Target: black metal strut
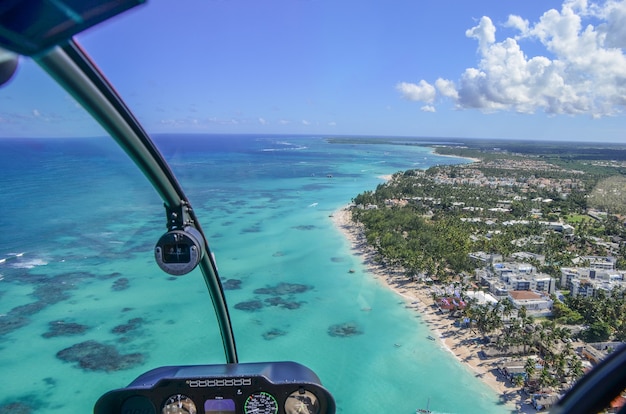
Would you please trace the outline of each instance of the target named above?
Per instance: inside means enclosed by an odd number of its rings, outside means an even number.
[[[168,165],[148,135],[112,86],[83,50],[78,46],[73,39],[61,46],[57,46],[34,58],[41,67],[45,70],[89,112],[109,133],[141,170],[164,201],[168,217],[168,230],[170,225],[171,212],[184,212],[192,226],[201,233],[206,253],[199,265],[212,300],[222,338],[227,363],[237,363],[238,359],[232,327],[224,293],[218,274],[217,267],[199,223],[180,185]]]

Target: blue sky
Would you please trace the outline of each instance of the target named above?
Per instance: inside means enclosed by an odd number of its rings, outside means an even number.
[[[117,89],[148,132],[377,135],[607,141],[625,142],[626,68],[626,0],[596,2],[581,0],[556,1],[360,0],[150,0],[145,4],[76,37]],[[32,61],[23,57],[18,73],[0,92],[0,136],[81,136],[104,135],[104,131]]]

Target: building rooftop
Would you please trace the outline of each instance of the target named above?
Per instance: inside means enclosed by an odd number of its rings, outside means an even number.
[[[527,300],[538,299],[542,299],[541,295],[531,291],[512,291],[508,293],[510,294],[510,296],[515,300]]]

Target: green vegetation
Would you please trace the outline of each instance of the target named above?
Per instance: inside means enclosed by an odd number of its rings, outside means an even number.
[[[537,389],[574,382],[583,375],[582,363],[575,353],[570,341],[571,333],[569,329],[558,325],[553,320],[544,320],[537,322],[533,317],[528,315],[524,307],[517,312],[508,300],[499,301],[495,306],[485,304],[469,306],[464,311],[465,316],[473,319],[472,329],[476,328],[484,335],[489,335],[497,348],[502,350],[507,349],[512,353],[520,355],[527,355],[536,353],[538,348],[542,350],[543,365],[540,371],[536,370],[536,359],[528,358],[525,368],[528,384]],[[516,384],[523,385],[523,381]]]
[[[394,266],[403,266],[407,271],[408,276],[413,277],[418,274],[423,273],[433,275],[442,280],[449,274],[449,269],[454,269],[458,271],[468,271],[472,268],[468,254],[470,253],[469,228],[457,220],[444,217],[434,217],[428,220],[419,215],[414,208],[398,208],[394,209],[354,210],[354,217],[365,225],[365,234],[369,244],[375,246],[381,257],[385,262]]]
[[[411,170],[396,173],[388,182],[353,198],[352,218],[363,225],[368,244],[374,248],[381,263],[404,269],[407,278],[449,287],[450,283],[468,289],[476,266],[469,258],[471,251],[499,254],[506,258],[517,252],[530,253],[528,261],[540,271],[560,280],[561,267],[571,266],[585,256],[612,256],[616,258],[616,268],[626,270],[626,229],[622,215],[626,215],[626,147],[610,145],[591,148],[587,145],[572,145],[563,150],[563,145],[547,144],[537,147],[529,144],[481,142],[472,145],[437,145],[436,151],[442,154],[481,159],[471,164],[432,167],[425,171]],[[471,328],[486,337],[496,338],[495,344],[500,349],[516,349],[515,353],[526,355],[540,352],[545,365],[540,372],[530,372],[535,368],[529,366],[528,376],[538,386],[555,385],[573,381],[582,375],[582,366],[571,347],[572,334],[568,326],[576,325],[582,328],[578,337],[586,341],[626,340],[626,300],[623,290],[615,290],[608,294],[600,293],[590,298],[566,295],[565,304],[553,297],[553,317],[538,322],[526,314],[526,309],[512,310],[510,301],[502,300],[495,306],[477,303],[462,296],[469,304],[462,311],[464,317],[471,321]],[[546,258],[540,262],[536,257]]]
[[[595,342],[606,341],[613,339],[620,341],[626,341],[626,298],[622,290],[615,290],[608,294],[603,291],[599,291],[597,296],[592,298],[580,297],[569,297],[567,303],[572,313],[581,315],[580,317],[588,327],[583,333],[584,339],[589,342]]]
[[[589,208],[600,205],[596,200],[602,199],[605,206],[611,205],[614,212],[626,205],[626,176],[615,176],[616,169],[610,166],[600,167],[595,163],[577,164],[578,169],[570,170],[548,162],[563,159],[562,154],[551,156],[542,150],[540,161],[536,156],[512,155],[498,147],[486,158],[484,148],[474,149],[445,147],[446,153],[462,156],[483,156],[481,163],[433,167],[425,171],[411,170],[394,174],[389,182],[356,196],[353,200],[358,207],[353,209],[354,219],[364,224],[367,239],[385,261],[404,266],[410,276],[421,273],[440,279],[448,279],[463,272],[471,271],[471,264],[461,257],[473,251],[482,251],[507,255],[520,251],[546,256],[546,261],[540,270],[558,277],[560,266],[568,266],[576,256],[615,254],[618,259],[618,268],[626,269],[626,249],[610,252],[601,240],[626,239],[626,230],[616,216],[608,215],[602,220],[588,216]],[[546,225],[550,222],[570,223],[572,231],[549,231]],[[590,194],[604,194],[609,192],[616,197],[591,197]],[[437,147],[438,153],[445,148]]]
[[[593,220],[592,218],[587,215],[579,214],[570,214],[565,216],[564,215],[564,220],[573,225],[582,223],[584,221],[589,221]]]
[[[598,210],[605,211],[612,214],[626,214],[626,177],[621,175],[616,175],[601,180],[597,184],[589,196],[588,202],[591,207]]]

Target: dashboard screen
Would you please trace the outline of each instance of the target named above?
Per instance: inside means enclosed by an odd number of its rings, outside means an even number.
[[[205,414],[235,414],[235,402],[230,399],[211,399],[205,401],[204,406]]]

